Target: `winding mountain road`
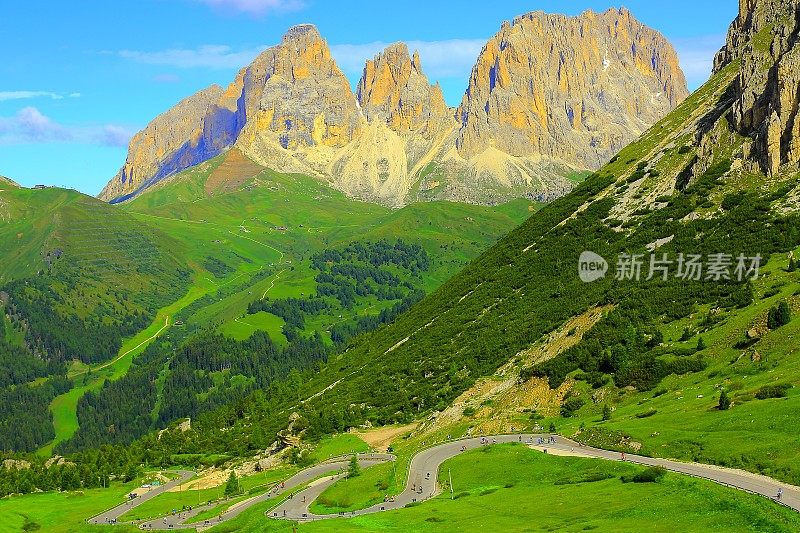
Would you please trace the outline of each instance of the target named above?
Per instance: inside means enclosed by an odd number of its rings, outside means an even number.
[[[117,506],[87,520],[88,524],[112,524],[117,523],[118,519],[124,514],[163,493],[190,480],[196,473],[189,471],[174,471],[178,476],[177,478],[159,486],[154,488],[148,492],[127,501]]]
[[[649,466],[659,466],[674,472],[708,480],[733,488],[760,495],[800,512],[800,487],[788,485],[767,477],[740,470],[695,463],[690,463],[626,454],[623,458],[620,453],[585,446],[565,438],[534,434],[515,434],[468,438],[449,441],[423,450],[415,455],[410,462],[406,487],[401,493],[387,500],[364,509],[340,514],[317,515],[310,512],[310,506],[327,488],[345,476],[350,456],[330,460],[303,470],[282,483],[274,486],[269,492],[241,501],[227,511],[209,520],[187,524],[192,517],[219,504],[208,504],[176,515],[140,523],[139,527],[146,530],[197,529],[201,530],[232,519],[256,504],[270,500],[279,501],[266,515],[273,519],[283,519],[302,522],[307,521],[356,516],[393,510],[434,497],[438,492],[438,472],[443,462],[466,451],[501,443],[521,443],[543,452],[629,462]],[[183,481],[177,480],[88,520],[93,524],[109,523],[149,499]],[[358,454],[359,464],[363,468],[395,460],[394,456],[386,454]],[[192,477],[190,472],[178,472],[184,481]],[[781,498],[776,500],[780,488]]]

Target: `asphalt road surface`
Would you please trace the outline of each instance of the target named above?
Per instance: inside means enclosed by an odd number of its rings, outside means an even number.
[[[178,477],[169,482],[154,488],[150,491],[91,518],[87,522],[90,524],[112,524],[117,522],[122,515],[164,492],[172,488],[180,485],[186,482],[194,476],[194,472],[186,471],[177,471]]]
[[[432,498],[439,492],[438,479],[439,467],[445,461],[465,451],[501,443],[522,443],[544,452],[575,453],[599,459],[625,461],[648,466],[660,466],[670,471],[706,479],[723,485],[763,496],[800,512],[800,488],[782,483],[770,478],[739,470],[695,463],[690,463],[625,454],[624,459],[620,453],[588,447],[558,436],[525,434],[521,435],[501,435],[453,440],[423,450],[413,457],[409,466],[407,485],[401,493],[383,502],[361,510],[339,514],[315,515],[308,510],[312,502],[330,486],[346,475],[349,458],[342,458],[313,466],[300,472],[268,492],[240,502],[234,509],[208,520],[190,524],[185,521],[217,504],[198,507],[187,513],[182,513],[139,524],[140,529],[159,530],[197,528],[201,530],[234,518],[254,505],[269,500],[279,501],[278,505],[266,513],[269,518],[305,521],[357,516],[388,511]],[[88,521],[94,524],[107,523],[182,481],[176,480],[137,499],[123,504]],[[394,460],[394,456],[385,454],[359,454],[359,464],[363,468]],[[180,471],[181,479],[188,480],[193,473]],[[782,498],[776,499],[780,488]]]

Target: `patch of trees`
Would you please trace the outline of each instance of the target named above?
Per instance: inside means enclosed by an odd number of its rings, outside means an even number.
[[[40,354],[53,361],[60,362],[76,359],[88,364],[109,360],[118,353],[123,338],[147,327],[151,318],[141,310],[132,310],[133,304],[124,301],[116,308],[99,300],[91,313],[81,316],[69,311],[69,302],[50,279],[42,277],[13,281],[3,288],[9,297],[8,313],[14,322],[24,324],[25,342],[33,353]],[[71,278],[60,282],[69,285],[77,282]]]
[[[89,392],[79,399],[77,409],[79,429],[71,440],[69,446],[64,446],[63,450],[95,447],[102,443],[129,443],[132,435],[141,436],[152,428],[152,413],[156,391],[154,380],[156,376],[147,372],[133,372],[126,380],[106,381],[98,392]]]
[[[423,290],[413,290],[399,302],[395,304],[391,307],[383,310],[377,315],[372,315],[362,316],[358,318],[353,322],[344,322],[335,324],[330,331],[331,338],[334,343],[338,345],[344,345],[351,339],[360,334],[374,330],[381,326],[392,322],[409,309],[424,298],[425,294]]]
[[[33,355],[25,347],[13,345],[0,336],[0,389],[33,381],[38,378],[53,375],[63,375],[66,371],[65,365],[61,362],[47,361]]]
[[[216,257],[210,256],[203,261],[203,267],[209,272],[217,278],[221,279],[234,272],[235,272],[235,269]]]
[[[34,451],[54,438],[54,432],[52,414],[49,410],[49,404],[55,397],[68,391],[71,387],[71,383],[63,376],[57,376],[35,385],[29,384],[17,385],[0,390],[0,405],[4,407],[0,412],[0,451]]]
[[[248,307],[248,314],[254,314],[263,311],[273,314],[283,319],[287,325],[293,328],[301,330],[305,328],[305,318],[306,314],[315,315],[331,308],[325,299],[318,298],[290,298],[278,300],[271,300],[267,299],[254,301]]]
[[[331,330],[331,337],[336,344],[343,344],[352,337],[390,322],[421,299],[425,295],[411,283],[420,272],[430,269],[430,260],[426,251],[419,245],[406,243],[399,239],[394,243],[382,240],[377,242],[354,242],[342,249],[327,249],[311,257],[311,264],[318,272],[316,294],[306,298],[265,299],[252,302],[248,308],[248,313],[253,314],[264,311],[282,318],[286,322],[283,331],[287,339],[298,337],[300,331],[305,330],[305,318],[327,312],[333,313],[339,306],[344,309],[351,309],[359,299],[371,295],[382,301],[398,301],[393,307],[384,310],[378,315],[360,317],[353,321],[335,324]]]
[[[356,241],[341,249],[328,249],[312,256],[311,261],[314,268],[321,272],[325,271],[332,265],[347,263],[366,263],[376,267],[387,265],[394,265],[413,272],[426,271],[431,266],[429,257],[423,248],[416,244],[409,244],[399,239],[394,242],[383,240],[373,243]]]
[[[327,249],[311,257],[311,265],[319,272],[316,278],[318,296],[334,296],[343,308],[352,308],[358,297],[373,295],[382,300],[399,300],[414,288],[411,283],[402,279],[416,276],[430,268],[430,260],[426,251],[420,245],[404,243],[401,239],[393,243],[382,240],[374,243],[364,242],[353,242],[343,249]]]
[[[56,462],[30,454],[14,454],[0,453],[0,466],[7,458],[15,462],[15,466],[8,468],[0,467],[0,498],[12,494],[24,494],[39,491],[66,491],[87,488],[108,487],[112,480],[128,482],[137,478],[141,472],[140,462],[141,456],[137,451],[132,452],[124,447],[115,447],[105,446],[100,448],[71,456],[68,460]]]
[[[244,400],[256,390],[268,388],[274,381],[286,379],[294,369],[311,368],[326,360],[330,350],[319,334],[308,337],[292,337],[288,346],[281,347],[274,344],[266,332],[257,332],[244,341],[237,341],[217,333],[204,331],[184,338],[167,338],[152,344],[137,358],[128,373],[118,380],[106,383],[99,392],[86,394],[78,403],[79,429],[71,439],[58,447],[59,453],[68,453],[105,444],[129,444],[151,431],[163,427],[178,419],[198,416]]]

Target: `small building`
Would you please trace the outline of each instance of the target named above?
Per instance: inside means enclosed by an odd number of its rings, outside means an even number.
[[[33,187],[36,190],[42,190],[47,188],[47,186],[42,184],[38,184]]]

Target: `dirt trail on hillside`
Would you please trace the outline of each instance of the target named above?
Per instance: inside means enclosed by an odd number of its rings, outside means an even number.
[[[365,430],[354,430],[350,432],[363,440],[374,450],[385,453],[390,445],[398,438],[405,434],[413,431],[418,427],[418,423],[413,423],[403,426],[391,426]]]

